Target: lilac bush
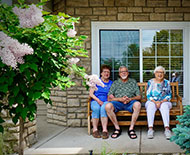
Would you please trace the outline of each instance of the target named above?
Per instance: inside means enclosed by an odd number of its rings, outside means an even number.
[[[37,4],[27,5],[23,3],[23,0],[18,0],[19,4],[12,6],[8,6],[5,4],[0,4],[0,72],[0,112],[7,110],[12,118],[13,122],[17,123],[20,118],[25,119],[33,120],[37,109],[36,100],[44,100],[47,104],[51,104],[50,95],[50,88],[59,86],[63,90],[76,84],[69,77],[70,74],[77,74],[83,77],[86,76],[85,69],[77,64],[79,60],[78,58],[87,57],[87,52],[84,48],[84,42],[87,37],[82,35],[78,36],[76,34],[74,23],[78,22],[79,18],[75,18],[60,12],[56,15],[53,15],[41,9],[44,4],[44,0]],[[0,116],[0,132],[3,132],[3,128],[2,124],[4,121]]]

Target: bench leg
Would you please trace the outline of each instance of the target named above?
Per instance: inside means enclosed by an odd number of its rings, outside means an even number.
[[[88,134],[91,135],[91,127],[90,116],[88,116]]]

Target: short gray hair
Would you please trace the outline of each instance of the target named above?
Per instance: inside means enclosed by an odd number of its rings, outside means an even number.
[[[161,66],[157,66],[154,71],[154,75],[156,72],[156,71],[161,70],[163,70],[164,74],[166,73],[165,68]]]
[[[128,72],[128,68],[125,66],[120,66],[119,69],[119,73],[122,68],[126,68]]]

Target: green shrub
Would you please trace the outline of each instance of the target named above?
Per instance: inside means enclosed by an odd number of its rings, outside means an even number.
[[[171,137],[171,141],[175,141],[175,143],[181,147],[181,149],[185,150],[186,152],[184,153],[190,153],[190,106],[188,105],[184,107],[184,109],[185,113],[183,115],[179,116],[177,116],[177,120],[181,123],[176,125],[176,126],[177,127],[172,130],[173,131],[175,135]]]

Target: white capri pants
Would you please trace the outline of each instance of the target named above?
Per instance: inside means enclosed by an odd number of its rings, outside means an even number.
[[[172,109],[172,105],[171,102],[163,102],[160,107],[159,110],[160,110],[164,125],[164,127],[169,127],[170,116],[170,112],[169,114],[171,107]],[[155,112],[156,112],[158,108],[156,106],[154,102],[148,101],[147,101],[145,105],[145,106],[147,113],[148,127],[153,127],[154,122]]]

